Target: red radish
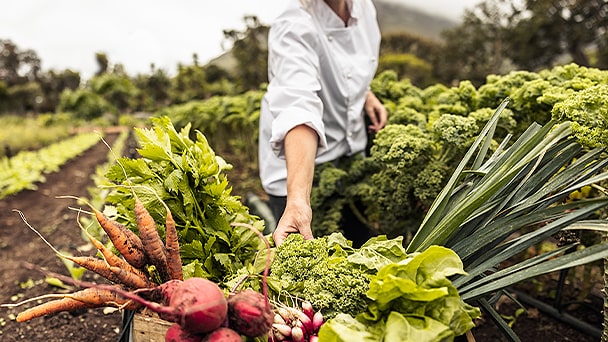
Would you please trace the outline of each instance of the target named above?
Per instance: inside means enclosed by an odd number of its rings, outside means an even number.
[[[228,318],[229,326],[241,334],[250,337],[257,337],[262,336],[270,332],[274,319],[274,313],[268,299],[260,293],[250,289],[246,289],[237,293],[228,299]]]
[[[312,320],[314,313],[313,308],[310,302],[306,301],[303,301],[301,305],[302,307],[302,311]]]
[[[146,293],[145,297],[151,300],[159,303],[166,306],[170,305],[170,299],[173,293],[178,287],[182,285],[183,281],[176,279],[164,283],[151,289],[136,290],[135,293]],[[159,318],[170,321],[172,315],[168,315],[161,312],[159,312]]]
[[[286,324],[286,322],[280,314],[276,313],[274,316],[274,323],[279,324]]]
[[[291,331],[292,327],[288,326],[290,325],[274,323],[272,326],[273,330],[273,332],[277,332],[283,336],[286,337],[291,336]]]
[[[267,253],[266,262],[262,279],[262,293],[249,289],[244,290],[229,298],[228,303],[228,316],[229,326],[233,328],[239,333],[249,337],[258,337],[263,336],[271,332],[272,325],[274,321],[274,312],[268,298],[268,292],[267,279],[271,262],[271,253]],[[261,232],[249,224],[232,223],[233,226],[242,226],[247,228],[257,235],[266,245],[267,251],[271,250],[269,242]]]
[[[241,336],[235,331],[229,328],[223,327],[219,327],[221,328],[216,329],[203,338],[201,342],[242,342]]]
[[[300,327],[296,326],[292,328],[291,335],[293,342],[304,342],[304,333],[302,329]]]
[[[313,332],[318,332],[324,321],[324,319],[322,313],[319,311],[318,311],[313,315],[312,324],[312,328]]]
[[[175,279],[165,282],[160,288],[160,294],[161,304],[168,305],[171,298],[176,289],[182,285],[183,281]]]
[[[165,335],[165,342],[202,342],[202,335],[195,335],[188,332],[184,330],[178,323],[173,323],[168,329]]]
[[[319,341],[319,337],[316,335],[311,335],[309,338],[309,342],[317,342]]]
[[[169,307],[173,309],[175,316],[174,322],[180,323],[185,330],[194,333],[205,333],[216,329],[221,326],[225,320],[228,308],[226,298],[223,292],[215,282],[202,278],[189,278],[176,288],[172,292],[169,303]]]
[[[312,332],[313,328],[311,319],[303,312],[297,309],[291,308],[289,310],[296,319],[297,319],[296,322],[301,322],[303,331],[306,333],[307,332]]]
[[[286,324],[291,324],[291,322],[295,319],[296,319],[289,310],[288,310],[284,307],[279,307],[277,310],[278,314],[283,320]]]

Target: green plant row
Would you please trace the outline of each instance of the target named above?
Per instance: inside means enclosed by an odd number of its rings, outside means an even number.
[[[0,160],[0,199],[27,189],[32,190],[37,190],[37,184],[45,182],[45,174],[58,171],[60,167],[68,161],[82,153],[94,145],[99,142],[100,137],[99,133],[88,132],[79,134],[35,151],[23,151],[10,158],[5,157]]]
[[[23,150],[36,150],[69,137],[73,123],[66,114],[45,114],[34,117],[28,117],[13,115],[0,116],[0,127],[3,127],[0,131],[0,157],[6,156],[9,157]]]

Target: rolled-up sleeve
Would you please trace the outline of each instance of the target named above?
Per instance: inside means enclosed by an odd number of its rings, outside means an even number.
[[[327,148],[323,118],[323,104],[318,95],[321,85],[319,73],[319,60],[315,49],[318,43],[312,22],[281,22],[274,25],[269,34],[269,39],[274,43],[270,45],[269,58],[269,76],[273,80],[269,86],[266,95],[268,110],[272,118],[270,143],[273,151],[278,157],[284,157],[283,144],[286,134],[293,128],[299,125],[306,125],[315,130],[319,138],[319,142],[317,154],[323,153]]]

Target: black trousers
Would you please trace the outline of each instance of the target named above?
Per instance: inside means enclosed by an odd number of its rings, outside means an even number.
[[[285,209],[286,205],[286,196],[279,196],[267,195],[269,196],[268,205],[270,208],[277,224],[278,224],[279,221]],[[277,227],[272,227],[273,231]]]

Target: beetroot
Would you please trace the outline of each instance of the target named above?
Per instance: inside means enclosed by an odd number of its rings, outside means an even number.
[[[250,289],[246,289],[236,294],[228,299],[228,321],[230,327],[239,333],[249,337],[257,337],[262,336],[270,332],[274,319],[274,313],[268,299],[260,293]]]
[[[194,277],[180,283],[171,281],[149,290],[169,296],[168,306],[147,300],[134,293],[110,285],[98,284],[95,287],[112,291],[124,297],[144,306],[157,313],[164,319],[171,322],[180,324],[184,330],[192,334],[203,334],[219,328],[226,320],[228,308],[226,298],[221,288],[215,283],[207,279]],[[161,298],[159,303],[167,303],[167,298]]]
[[[173,323],[168,329],[165,335],[165,342],[202,342],[202,336],[198,335],[192,334],[184,330],[178,323]]]
[[[202,339],[202,342],[242,342],[241,336],[235,331],[229,328],[224,327],[220,327],[207,335]]]
[[[226,299],[224,294],[217,284],[209,280],[202,278],[189,278],[182,283],[182,285],[173,290],[171,296],[169,303],[169,307],[173,309],[175,316],[171,321],[179,323],[185,330],[195,334],[204,333],[214,330],[221,326],[226,318],[228,308]]]

